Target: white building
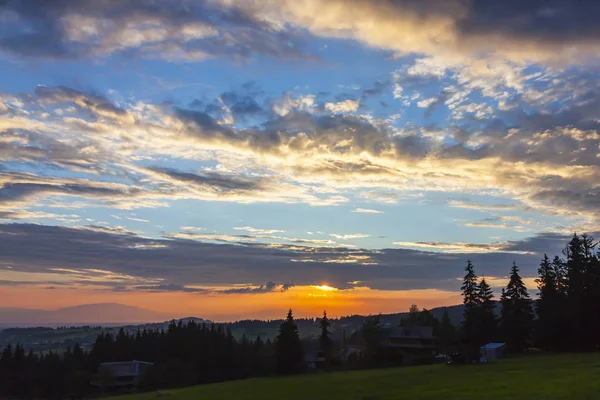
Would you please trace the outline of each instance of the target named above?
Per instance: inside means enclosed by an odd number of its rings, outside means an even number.
[[[505,343],[489,343],[480,347],[480,352],[481,358],[485,361],[491,361],[504,358],[505,352],[505,347],[506,349]]]

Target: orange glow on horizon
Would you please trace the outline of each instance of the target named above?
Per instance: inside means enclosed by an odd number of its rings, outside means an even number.
[[[281,319],[290,307],[296,317],[317,317],[325,310],[331,318],[357,314],[396,313],[406,311],[412,303],[422,308],[431,308],[439,306],[457,304],[461,302],[460,293],[432,289],[422,290],[388,291],[372,290],[363,286],[343,291],[325,284],[315,286],[296,286],[284,292],[274,292],[255,294],[205,294],[178,292],[115,292],[110,290],[87,287],[71,289],[57,287],[53,289],[38,286],[0,287],[0,307],[14,307],[44,309],[55,309],[74,305],[110,302],[140,307],[159,312],[171,318],[179,318],[193,316],[219,321],[229,321],[248,318],[269,319]]]

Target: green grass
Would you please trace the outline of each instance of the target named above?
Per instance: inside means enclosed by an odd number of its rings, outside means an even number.
[[[600,354],[569,354],[565,355],[541,355],[507,359],[483,365],[447,366],[443,364],[389,369],[314,374],[289,377],[253,379],[119,397],[120,400],[176,399],[230,399],[265,400],[296,399],[322,400],[339,399],[363,400],[398,399],[462,399],[513,399],[541,400],[570,399],[600,399]]]

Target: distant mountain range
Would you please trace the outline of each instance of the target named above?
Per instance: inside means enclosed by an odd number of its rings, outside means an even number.
[[[162,326],[164,322],[173,319],[172,315],[157,312],[143,308],[114,303],[102,303],[98,304],[88,304],[51,310],[0,307],[0,327],[31,327],[44,326],[48,327],[65,326],[99,325],[110,326],[152,325],[156,327]],[[231,323],[232,329],[252,335],[255,331],[260,335],[261,331],[268,332],[279,327],[281,320],[252,320],[248,319]],[[452,323],[458,325],[462,321],[463,305],[450,306],[430,309],[435,318],[441,318],[447,308]],[[336,319],[334,323],[335,327],[359,328],[365,316],[355,315]],[[385,314],[381,315],[381,322],[388,324],[395,325],[408,313]],[[316,324],[309,319],[298,319],[299,328],[305,327],[308,332],[311,326]],[[207,321],[200,318],[191,317],[186,319],[194,319],[198,321]]]
[[[165,321],[169,319],[169,315],[142,308],[115,303],[101,303],[99,304],[87,304],[51,310],[16,308],[0,307],[0,326],[7,327],[53,326],[66,325],[91,325],[89,324],[114,325],[139,324],[144,323]]]

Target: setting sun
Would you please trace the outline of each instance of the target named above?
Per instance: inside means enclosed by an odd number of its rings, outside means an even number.
[[[321,285],[315,285],[314,287],[319,290],[326,291],[336,291],[339,289],[326,285],[327,284],[323,284]]]

